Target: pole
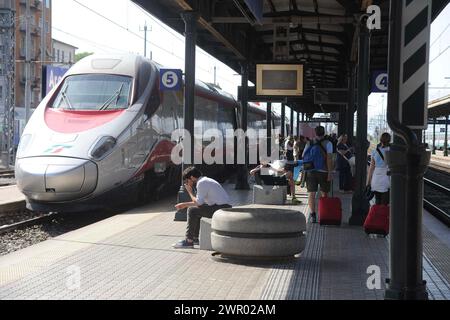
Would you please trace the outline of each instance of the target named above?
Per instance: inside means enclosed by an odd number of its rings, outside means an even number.
[[[249,73],[247,60],[241,63],[241,90],[242,88],[241,97],[240,120],[241,120],[240,127],[245,134],[247,131],[247,125],[248,121],[247,117],[248,113],[248,81]],[[248,141],[246,136],[244,145],[245,160],[243,165],[238,165],[237,170],[238,174],[235,187],[236,190],[249,190],[250,188],[248,182],[248,174],[247,170],[248,166]],[[236,152],[234,156],[237,156]]]
[[[370,35],[365,23],[361,21],[359,32],[359,51],[358,74],[358,105],[357,110],[358,114],[357,133],[356,156],[356,171],[355,175],[356,181],[356,189],[353,194],[352,203],[352,214],[349,220],[349,224],[362,226],[369,209],[369,204],[365,197],[364,193],[367,177],[367,150],[369,146],[367,139],[367,111],[368,105],[369,83],[368,84],[369,75]]]
[[[145,21],[144,30],[144,57],[146,57],[147,51],[147,25]]]
[[[27,123],[30,117],[31,99],[31,53],[30,49],[31,45],[30,28],[30,0],[26,0],[26,13],[25,22],[26,26],[25,49],[25,106],[25,124]]]
[[[434,155],[436,154],[435,137],[436,121],[436,117],[434,117],[433,122],[433,133],[432,150],[432,154]]]
[[[421,129],[426,128],[426,124],[421,126],[418,122],[410,122],[414,115],[420,115],[419,120],[424,121],[427,117],[421,118],[427,108],[428,68],[428,59],[431,17],[431,0],[425,0],[412,2],[408,0],[390,1],[389,50],[388,70],[389,76],[389,86],[387,115],[388,123],[394,134],[394,143],[386,154],[385,158],[389,167],[391,179],[390,201],[390,250],[388,287],[385,292],[385,299],[412,300],[426,300],[428,295],[422,273],[423,248],[422,229],[423,199],[423,176],[429,163],[431,153],[427,152],[424,145],[421,141]],[[418,51],[426,53],[422,60],[413,66],[407,62]],[[416,24],[418,31],[412,35],[408,30],[408,25],[415,18],[419,19],[420,23]],[[416,94],[424,99],[416,98],[414,106],[408,103]]]
[[[216,78],[216,73],[217,69],[216,71],[216,66],[214,66],[214,85],[217,85]]]
[[[184,151],[183,152],[182,172],[186,166],[194,164],[194,109],[195,87],[195,67],[196,33],[196,25],[198,17],[198,13],[191,11],[186,11],[181,13],[181,17],[185,23],[185,75],[184,106],[183,110],[184,122],[184,127],[185,133],[188,133],[190,140],[183,136],[183,141],[184,149],[189,143],[190,147],[190,154]],[[184,189],[183,181],[181,181],[181,185],[178,194],[178,202],[183,202],[190,201],[190,197]],[[187,208],[176,212],[174,221],[183,221],[187,220]]]
[[[292,136],[294,135],[294,109],[291,107],[290,106],[291,110],[291,126],[289,131],[289,135]]]
[[[300,114],[301,113],[297,112],[297,137],[300,136]]]
[[[447,157],[448,157],[448,129],[449,115],[446,116],[445,130],[444,147],[444,156]]]
[[[272,156],[268,154],[272,153],[271,152],[271,142],[272,122],[272,106],[271,102],[269,102],[267,103],[266,122],[266,133],[267,141],[266,139],[267,145],[267,155]]]
[[[285,133],[285,109],[286,107],[284,103],[282,103],[281,108],[281,136],[284,141]]]
[[[348,68],[349,70],[349,74],[348,81],[349,85],[348,98],[348,102],[346,110],[346,121],[345,130],[348,136],[348,140],[350,144],[354,143],[354,122],[355,100],[355,82],[356,78],[355,73],[355,68],[351,63]]]

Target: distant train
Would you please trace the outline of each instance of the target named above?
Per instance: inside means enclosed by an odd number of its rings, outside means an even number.
[[[143,200],[168,190],[176,190],[180,183],[181,167],[173,164],[170,155],[175,142],[171,140],[171,134],[175,129],[183,127],[183,97],[181,91],[159,91],[159,65],[152,61],[136,55],[105,56],[93,55],[83,59],[72,67],[57,86],[46,96],[33,114],[25,128],[18,147],[15,171],[18,189],[25,194],[28,209],[40,211],[82,211],[111,205],[122,200]],[[197,81],[195,89],[195,126],[203,131],[215,127],[223,132],[228,129],[237,129],[239,124],[239,105],[232,96],[213,86]],[[258,107],[248,105],[248,128],[262,129],[266,127],[266,112]],[[206,173],[215,175],[227,169],[224,165],[205,166]],[[280,127],[280,118],[273,115],[272,128]]]

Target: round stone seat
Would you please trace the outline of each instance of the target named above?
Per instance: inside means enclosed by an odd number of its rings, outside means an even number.
[[[247,206],[222,209],[214,213],[211,226],[212,229],[211,238],[212,249],[224,255],[230,256],[251,257],[287,257],[292,256],[303,251],[305,246],[305,240],[306,220],[304,216],[301,212],[287,209],[283,209],[278,206],[252,205]]]

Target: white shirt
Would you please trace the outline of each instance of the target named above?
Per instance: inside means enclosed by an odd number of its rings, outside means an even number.
[[[224,189],[218,182],[213,179],[206,177],[201,177],[197,183],[197,203],[200,205],[206,204],[210,206],[215,205],[231,204],[229,197],[227,193]]]

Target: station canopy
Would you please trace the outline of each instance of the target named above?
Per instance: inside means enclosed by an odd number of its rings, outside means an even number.
[[[314,105],[314,88],[348,88],[348,76],[352,66],[357,65],[358,55],[358,33],[360,17],[367,12],[369,5],[377,5],[381,10],[381,29],[373,29],[370,34],[370,71],[387,71],[388,56],[389,0],[231,0],[132,0],[138,5],[170,27],[183,34],[185,26],[180,14],[184,11],[191,10],[198,12],[199,16],[197,27],[197,45],[240,74],[242,62],[249,62],[249,80],[256,84],[255,64],[260,63],[296,63],[304,65],[304,91],[302,97],[288,98],[287,103],[298,111],[312,115],[316,112],[339,112],[340,105],[324,104]],[[432,0],[433,21],[447,4],[449,0]]]

